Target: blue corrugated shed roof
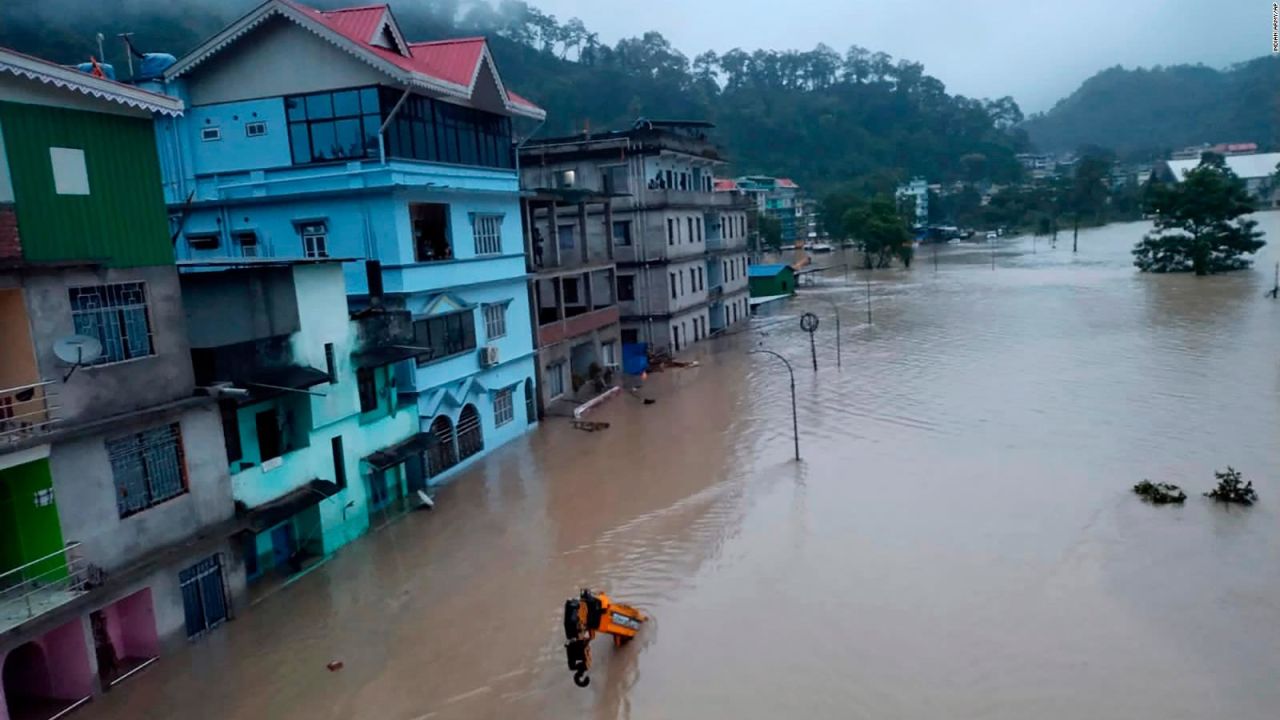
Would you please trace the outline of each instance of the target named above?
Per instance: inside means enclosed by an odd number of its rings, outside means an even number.
[[[748,268],[748,277],[774,277],[790,266],[780,263],[775,264],[750,265]]]

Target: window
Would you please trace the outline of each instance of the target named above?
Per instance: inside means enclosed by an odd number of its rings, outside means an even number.
[[[557,225],[558,244],[560,249],[565,250],[569,250],[575,248],[575,237],[576,225],[571,224]]]
[[[416,320],[414,324],[414,345],[431,349],[418,357],[417,363],[420,367],[431,362],[474,350],[476,346],[474,319],[472,310],[463,311]]]
[[[300,225],[299,230],[301,236],[305,258],[324,258],[329,256],[327,245],[327,224],[320,222]]]
[[[186,630],[189,639],[197,637],[225,621],[228,616],[228,607],[223,579],[221,555],[215,554],[184,570],[179,573],[180,588],[183,598]]]
[[[485,255],[500,254],[502,250],[501,241],[501,229],[503,216],[498,214],[474,214],[472,218],[474,242],[476,255]]]
[[[122,519],[187,492],[187,477],[180,428],[177,422],[105,442],[117,495],[117,510]]]
[[[457,434],[458,456],[459,461],[464,460],[479,453],[483,450],[483,439],[481,421],[478,411],[474,405],[468,404],[462,409],[457,425]]]
[[[371,368],[361,368],[356,371],[356,376],[361,414],[377,411],[379,407],[378,386],[375,370]]]
[[[697,242],[702,243],[703,241],[703,218],[697,218],[696,220]]]
[[[681,269],[678,273],[679,285],[679,291],[680,295],[685,295],[685,269]]]
[[[630,192],[628,167],[625,165],[616,165],[603,168],[601,173],[602,179],[602,191],[607,194],[626,194]]]
[[[99,339],[103,349],[102,356],[93,364],[104,364],[154,355],[144,282],[133,282],[69,288],[71,312],[75,333]]]
[[[504,303],[482,305],[482,312],[485,324],[486,332],[486,338],[491,340],[503,337],[507,334],[506,323],[506,304]]]
[[[331,450],[334,473],[334,481],[339,489],[345,488],[347,485],[345,458],[342,435],[331,437]]]
[[[616,344],[613,342],[607,342],[601,344],[601,364],[606,367],[615,367],[618,365]]]
[[[206,142],[217,141],[221,139],[220,127],[205,127],[201,129],[201,140]]]
[[[187,235],[188,244],[194,250],[216,250],[220,245],[220,234],[216,232],[208,232],[210,233],[190,234]]]
[[[617,277],[617,293],[619,301],[635,301],[635,275],[622,275]]]
[[[705,278],[703,269],[699,267],[700,268],[694,268],[690,275],[696,273],[698,286],[695,290],[705,290]]]
[[[509,423],[514,419],[513,398],[513,392],[511,388],[507,388],[502,390],[497,391],[494,396],[494,418],[495,426],[500,427]]]
[[[259,137],[267,135],[267,126],[265,121],[253,121],[245,123],[245,135],[248,137]]]
[[[675,189],[673,171],[669,169],[665,171],[665,182],[664,189]]]
[[[533,380],[530,378],[524,382],[524,387],[526,410],[526,422],[531,425],[537,421],[537,408]]]
[[[411,94],[402,104],[403,91],[391,88],[382,88],[378,93],[381,106],[381,117],[387,117],[396,105],[400,106],[385,133],[387,156],[432,162],[454,163],[511,169],[515,167],[515,156],[511,139],[511,120],[507,117]],[[376,123],[372,125],[374,153],[377,146],[376,132],[378,127]]]
[[[234,238],[241,251],[241,257],[259,257],[259,247],[257,233],[252,231],[236,232]]]
[[[78,148],[49,147],[49,150],[55,193],[61,195],[90,195],[90,190],[84,151]]]
[[[441,415],[435,418],[430,426],[427,444],[426,456],[428,473],[433,477],[457,464],[458,460],[455,451],[453,425],[449,417]]]
[[[567,277],[562,280],[562,289],[564,302],[567,304],[580,304],[580,294],[579,279],[576,277]]]
[[[632,221],[628,220],[624,221],[614,221],[612,225],[612,236],[615,245],[622,246],[630,246],[633,244],[632,233]]]
[[[676,275],[673,271],[673,273],[669,273],[670,277],[671,299],[673,300],[677,299],[677,284]]]
[[[569,189],[575,187],[576,179],[576,170],[563,170],[555,173],[554,177],[555,187],[561,189]]]
[[[330,384],[334,384],[338,382],[335,351],[334,343],[324,343],[324,351],[326,364],[326,368]]]
[[[548,390],[548,396],[553,399],[564,395],[564,363],[560,362],[551,365],[546,368],[546,378]]]
[[[667,220],[667,227],[668,245],[674,245],[675,241],[674,220],[675,219],[669,218]]]
[[[448,205],[431,203],[410,203],[409,208],[414,245],[415,258],[416,262],[432,262],[453,259],[453,254],[448,232]]]
[[[278,409],[274,407],[258,412],[255,416],[255,429],[260,459],[263,463],[281,456],[284,452],[284,441]]]
[[[639,343],[639,331],[635,329],[623,329],[621,332],[621,340],[624,345]]]
[[[377,88],[364,88],[286,97],[285,105],[293,164],[302,164],[374,157],[378,154],[378,130],[382,123]]]
[[[686,218],[687,228],[688,232],[687,237],[690,243],[694,242],[694,219],[691,217]]]

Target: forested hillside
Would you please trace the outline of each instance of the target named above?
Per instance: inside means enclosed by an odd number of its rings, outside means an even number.
[[[505,81],[547,109],[549,118],[540,135],[629,126],[638,116],[712,120],[735,163],[729,172],[792,176],[810,189],[824,190],[849,181],[882,189],[918,173],[938,182],[976,174],[1004,183],[1021,173],[1012,155],[1026,145],[1017,124],[1024,118],[1011,98],[988,101],[950,95],[920,64],[853,46],[843,53],[822,45],[810,51],[736,50],[720,55],[705,53],[689,59],[655,31],[606,46],[578,19],[561,22],[520,1],[459,3],[455,0],[392,0],[393,11],[408,36],[416,40],[477,33],[488,34]],[[95,32],[106,35],[107,59],[124,66],[117,33],[131,31],[139,49],[181,54],[255,4],[252,0],[127,0],[121,4],[70,0],[0,3],[0,44],[60,62],[82,61],[96,49]],[[359,3],[311,0],[316,7],[334,7]]]
[[[1159,156],[1162,152],[1194,144],[1232,142],[1255,142],[1264,147],[1280,147],[1280,56],[1258,58],[1221,71],[1203,66],[1184,65],[1130,70],[1117,67],[1104,70],[1084,82],[1081,87],[1044,114],[1029,118],[1024,126],[1035,146],[1047,151],[1070,150],[1088,144],[1112,148],[1123,157]]]

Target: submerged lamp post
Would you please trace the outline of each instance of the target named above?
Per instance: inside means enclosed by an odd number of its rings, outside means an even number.
[[[778,353],[770,350],[763,349],[751,350],[748,354],[766,354],[771,355],[782,361],[785,365],[788,371],[790,378],[790,383],[791,405],[793,420],[793,437],[795,457],[797,463],[800,459],[800,452],[798,440],[798,425],[796,405],[795,383],[794,372],[790,362],[784,357]]]
[[[814,314],[810,312],[806,312],[801,316],[800,321],[801,329],[809,334],[810,339],[813,368],[815,372],[817,371],[816,348],[814,337],[819,325],[819,318]]]
[[[831,304],[835,318],[836,345],[837,353],[837,364],[838,368],[842,368],[841,349],[841,324],[840,319],[839,306],[835,300],[826,300]]]

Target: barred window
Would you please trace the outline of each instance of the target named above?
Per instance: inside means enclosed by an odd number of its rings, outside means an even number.
[[[513,392],[511,387],[495,392],[494,401],[495,426],[502,426],[510,422],[514,419],[513,399]]]
[[[482,451],[484,446],[482,433],[481,420],[478,411],[474,405],[468,404],[462,409],[457,425],[457,434],[458,456],[459,461],[463,460],[477,454]]]
[[[117,493],[117,505],[120,518],[126,517],[185,493],[187,489],[186,467],[179,424],[175,423],[107,441],[106,445]]]
[[[154,350],[146,300],[145,282],[132,282],[105,285],[74,287],[69,289],[70,303],[75,333],[99,339],[103,349],[102,355],[93,364],[116,362],[153,355]]]
[[[486,330],[486,338],[490,340],[502,337],[507,334],[506,321],[506,307],[504,303],[497,303],[483,305],[483,313]]]
[[[502,215],[475,214],[472,218],[475,249],[476,255],[483,255],[500,254],[502,250],[501,243],[501,227],[503,219]]]

